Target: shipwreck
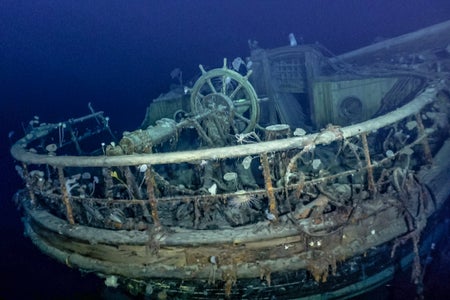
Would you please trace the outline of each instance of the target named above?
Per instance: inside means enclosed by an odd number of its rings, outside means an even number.
[[[160,299],[240,299],[343,298],[361,294],[390,280],[398,269],[411,266],[411,278],[419,287],[423,278],[423,257],[444,232],[443,212],[450,195],[450,80],[450,25],[449,21],[336,56],[318,44],[262,49],[252,40],[249,59],[224,60],[221,67],[207,70],[200,64],[201,73],[190,87],[180,84],[150,103],[140,128],[115,136],[107,116],[90,105],[88,115],[55,123],[44,123],[36,117],[30,121],[24,136],[12,145],[11,152],[24,185],[13,197],[23,211],[26,234],[41,251],[71,268],[98,274],[108,286],[124,288],[132,294]]]

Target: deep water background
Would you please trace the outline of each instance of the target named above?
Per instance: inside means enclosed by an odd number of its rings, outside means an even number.
[[[0,242],[0,299],[55,299],[110,298],[112,294],[105,294],[103,283],[93,275],[82,274],[54,261],[40,253],[23,234],[20,216],[11,200],[13,193],[23,185],[14,170],[14,162],[9,154],[10,140],[7,135],[14,130],[13,140],[23,135],[22,126],[37,114],[43,122],[56,122],[88,113],[87,103],[92,102],[94,108],[105,111],[111,119],[110,125],[119,135],[124,130],[133,130],[140,124],[150,101],[169,89],[171,82],[170,72],[177,67],[183,71],[183,77],[187,80],[199,74],[198,64],[213,68],[221,66],[223,58],[245,57],[249,55],[247,39],[257,40],[262,48],[272,48],[288,44],[287,35],[292,32],[306,43],[319,42],[337,54],[370,44],[378,37],[393,37],[450,19],[450,0],[315,0],[277,1],[259,0],[235,1],[196,0],[102,1],[44,0],[40,1],[0,0]],[[400,276],[398,286],[405,291],[409,291],[408,280]],[[382,292],[372,297],[383,299],[394,294]],[[449,278],[440,278],[450,282]]]

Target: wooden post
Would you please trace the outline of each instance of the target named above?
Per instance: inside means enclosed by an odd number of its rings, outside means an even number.
[[[367,167],[367,171],[368,189],[372,197],[376,192],[376,188],[373,175],[373,167],[371,163],[371,161],[369,149],[367,141],[367,135],[364,131],[364,133],[361,133],[361,136],[364,153],[365,158]]]
[[[113,199],[113,180],[111,174],[111,168],[109,167],[105,167],[103,168],[102,169],[102,173],[105,186],[104,188],[105,190],[104,194],[106,199]]]
[[[36,198],[31,186],[31,181],[29,175],[27,164],[23,162],[22,164],[23,168],[23,174],[29,194],[32,206],[34,207],[36,204]]]
[[[136,182],[136,180],[129,166],[125,166],[123,169],[123,172],[125,176],[127,185],[131,191],[133,196],[133,198],[142,199],[142,194],[140,189]]]
[[[64,176],[64,172],[62,167],[58,167],[58,173],[60,184],[61,191],[62,195],[62,200],[66,207],[66,212],[67,218],[69,222],[71,225],[75,224],[73,216],[72,208],[70,202],[69,195],[66,186],[66,181]]]
[[[83,150],[82,152],[80,145],[78,141],[78,139],[74,132],[72,128],[72,125],[70,121],[67,125],[67,127],[71,137],[71,139],[74,144],[78,154],[81,155],[83,154]],[[64,128],[61,129],[64,130]]]
[[[273,189],[272,181],[270,173],[269,163],[268,160],[267,153],[262,153],[260,156],[260,160],[263,167],[263,172],[265,184],[265,188],[269,199],[269,212],[273,215],[274,215],[277,220],[278,218],[278,214],[277,205]]]
[[[155,182],[153,173],[150,165],[148,165],[146,170],[145,177],[149,202],[151,209],[151,213],[155,227],[159,227],[161,226],[158,214],[157,205],[157,199],[155,198],[154,187]]]

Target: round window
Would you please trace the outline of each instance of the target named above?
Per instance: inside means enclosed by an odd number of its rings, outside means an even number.
[[[339,115],[344,119],[346,123],[354,123],[358,122],[362,120],[362,112],[363,106],[362,102],[359,98],[352,96],[348,97],[347,97],[342,100],[339,106]]]

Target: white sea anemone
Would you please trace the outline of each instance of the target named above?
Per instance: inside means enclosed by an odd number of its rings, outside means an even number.
[[[237,57],[233,60],[232,65],[233,69],[237,72],[239,71],[241,65],[244,64],[245,64],[241,57]]]
[[[296,128],[293,134],[295,136],[302,136],[306,135],[306,131],[304,129],[300,128]]]
[[[53,144],[50,144],[45,147],[46,151],[50,153],[54,153],[58,148],[56,144],[52,143]]]
[[[104,282],[107,287],[112,287],[117,288],[119,284],[118,283],[118,277],[114,275],[111,275],[107,277],[106,278]]]
[[[297,46],[297,41],[294,34],[293,33],[289,33],[288,38],[289,38],[290,46]]]
[[[237,173],[233,172],[229,172],[224,174],[223,178],[227,183],[228,187],[233,189],[236,190],[238,189],[238,183],[237,179],[238,177]]]
[[[270,221],[276,221],[276,219],[277,219],[275,215],[271,213],[267,208],[265,211],[265,218]]]
[[[312,166],[314,170],[316,170],[320,167],[322,163],[320,159],[314,159],[312,163]]]
[[[217,189],[217,184],[215,183],[209,188],[208,189],[209,193],[212,195],[216,195]]]
[[[148,168],[147,164],[142,164],[138,166],[139,172],[143,173],[146,172],[146,171]]]
[[[211,264],[216,265],[218,262],[217,257],[215,256],[210,256],[209,261]]]
[[[247,156],[243,159],[242,164],[243,168],[244,166],[244,169],[249,169],[253,158],[251,156]]]
[[[246,192],[247,191],[241,190],[239,190],[233,194],[233,196],[228,199],[228,204],[230,207],[237,208],[243,208],[250,207],[254,205],[258,205],[259,204],[259,200]]]
[[[395,156],[394,152],[392,150],[388,149],[385,154],[386,154],[386,157],[391,158]]]

